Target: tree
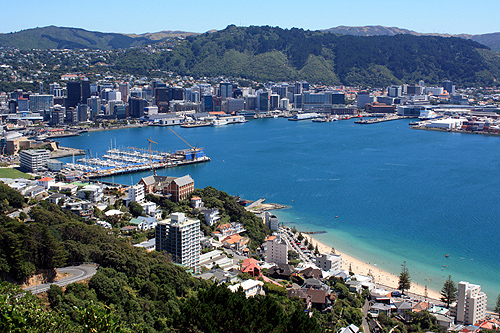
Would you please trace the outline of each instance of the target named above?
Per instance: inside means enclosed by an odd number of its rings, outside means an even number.
[[[297,236],[298,241],[302,241],[304,239],[304,235],[303,237],[302,233],[299,233],[298,238]]]
[[[402,294],[404,294],[406,290],[409,290],[411,286],[411,279],[406,265],[406,261],[404,261],[402,265],[402,269],[399,277],[398,290],[401,290]]]
[[[320,254],[318,247],[318,245],[315,246],[314,254],[317,256]]]
[[[494,312],[500,315],[500,293],[497,298],[496,306],[495,307]]]
[[[450,274],[444,284],[443,288],[442,288],[440,293],[441,295],[441,301],[445,302],[446,303],[446,307],[448,308],[450,304],[456,300],[457,292],[457,288],[455,282],[451,280],[451,276]]]
[[[131,214],[135,217],[141,216],[143,214],[144,210],[142,206],[136,202],[130,202],[129,206],[129,210]]]

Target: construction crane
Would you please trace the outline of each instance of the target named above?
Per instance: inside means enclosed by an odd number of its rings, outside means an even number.
[[[197,148],[198,142],[194,147],[190,144],[178,134],[169,127],[168,129],[173,133],[179,138],[187,144],[192,150],[194,152],[198,150],[200,150],[200,148]]]
[[[158,143],[152,140],[150,136],[148,140],[147,140],[149,143],[149,158],[151,170],[152,169],[154,170],[152,165],[151,148],[151,144],[153,143],[158,144]],[[156,172],[155,173],[156,175]]]

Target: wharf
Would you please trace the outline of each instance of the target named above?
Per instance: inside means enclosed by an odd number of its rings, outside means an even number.
[[[202,127],[211,126],[211,124],[207,122],[201,122],[197,123],[185,123],[181,125],[180,126],[184,128],[189,128]]]
[[[51,151],[50,158],[60,158],[64,157],[75,156],[86,155],[86,151],[81,149],[72,148],[59,146],[57,150],[52,152]]]
[[[138,172],[156,169],[161,169],[174,167],[201,163],[210,161],[210,157],[204,156],[194,160],[174,161],[176,162],[159,163],[145,164],[138,166],[134,166],[118,167],[113,169],[105,170],[101,170],[87,173],[83,176],[90,179],[95,179],[105,177]]]
[[[396,120],[408,118],[405,116],[390,116],[392,117],[388,117],[369,119],[362,119],[354,121],[354,123],[359,124],[370,124],[379,123],[383,122]]]

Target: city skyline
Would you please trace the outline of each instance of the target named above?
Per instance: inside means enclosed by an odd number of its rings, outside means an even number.
[[[500,31],[496,23],[495,15],[499,6],[495,0],[485,0],[473,5],[465,0],[432,2],[428,0],[421,1],[416,7],[414,3],[390,1],[381,3],[364,0],[330,2],[325,0],[316,1],[313,5],[297,1],[266,2],[258,0],[248,4],[217,4],[201,1],[193,1],[189,3],[155,0],[148,2],[148,7],[141,5],[139,12],[137,3],[129,0],[108,2],[106,7],[102,8],[102,3],[94,0],[86,1],[85,5],[58,0],[44,3],[27,0],[23,5],[11,8],[0,24],[0,33],[7,33],[27,29],[52,25],[64,27],[73,27],[94,31],[137,34],[158,32],[164,30],[177,30],[202,33],[213,29],[220,30],[231,24],[240,26],[261,25],[277,26],[288,29],[295,27],[310,30],[318,30],[341,26],[363,26],[378,25],[412,30],[421,33],[476,34],[492,33]]]

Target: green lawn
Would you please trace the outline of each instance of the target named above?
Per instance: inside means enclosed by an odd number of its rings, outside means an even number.
[[[12,168],[0,168],[0,178],[13,178],[13,179],[22,177],[23,178],[29,179],[32,178],[29,174],[24,173],[16,169]]]

